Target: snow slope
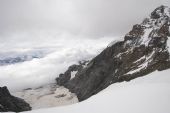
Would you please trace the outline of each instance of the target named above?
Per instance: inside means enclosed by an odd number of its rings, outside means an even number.
[[[169,113],[170,111],[170,106],[169,108],[170,102],[170,70],[164,70],[166,71],[152,73],[146,76],[135,79],[130,82],[125,82],[121,83],[113,84],[104,90],[90,98],[80,103],[75,104],[67,106],[58,107],[45,109],[42,109],[30,111],[27,113]]]

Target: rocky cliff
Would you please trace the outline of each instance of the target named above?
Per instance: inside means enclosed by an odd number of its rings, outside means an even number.
[[[22,99],[12,96],[9,92],[7,88],[8,87],[0,87],[0,112],[10,112],[8,111],[18,112],[31,110],[31,108],[28,103],[27,103]]]
[[[70,74],[73,70],[68,69],[67,72],[61,75],[56,79],[58,84],[64,86],[70,90],[71,92],[76,93],[80,101],[84,100],[97,93],[112,84],[117,82],[128,81],[138,77],[144,76],[156,70],[161,71],[170,68],[170,57],[168,49],[167,41],[170,40],[170,25],[170,9],[165,6],[160,6],[153,11],[147,19],[146,17],[141,24],[135,24],[130,32],[126,34],[123,41],[119,41],[109,46],[97,56],[90,61],[86,66],[78,66],[82,68],[76,69],[77,73],[76,73],[74,78],[70,79]]]

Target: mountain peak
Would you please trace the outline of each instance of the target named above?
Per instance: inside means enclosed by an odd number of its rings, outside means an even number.
[[[170,35],[170,18],[169,14],[170,10],[167,6],[160,6],[153,11],[149,17],[145,19],[142,23],[134,25],[131,31],[125,35],[124,40],[113,43],[104,50],[97,56],[93,59],[84,67],[78,71],[73,79],[67,79],[67,74],[64,74],[57,79],[57,83],[61,82],[60,83],[71,91],[77,94],[79,101],[84,100],[97,93],[107,87],[111,84],[124,81],[129,81],[138,77],[144,76],[157,70],[160,71],[170,68],[170,55],[168,49],[167,42]],[[63,84],[62,82],[64,78],[66,80]]]
[[[156,8],[150,15],[149,17],[144,19],[144,20],[141,24],[141,25],[146,27],[149,28],[154,27],[154,29],[162,27],[165,23],[166,23],[170,24],[170,8],[167,6],[165,6],[161,5],[161,6]]]
[[[151,14],[151,18],[153,19],[157,19],[163,16],[167,16],[170,17],[170,8],[168,8],[168,6],[161,5],[161,6],[155,9]]]
[[[125,41],[127,41],[127,45],[129,46],[130,45],[134,47],[135,46],[143,45],[148,46],[153,45],[151,41],[155,38],[161,37],[163,41],[164,40],[167,40],[167,36],[170,36],[169,25],[170,27],[170,8],[167,7],[162,5],[154,10],[149,17],[145,18],[141,24],[137,24],[133,26],[132,30],[127,34],[125,36]]]

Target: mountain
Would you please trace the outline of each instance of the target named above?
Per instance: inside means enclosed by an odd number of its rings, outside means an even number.
[[[41,49],[39,50],[34,49],[36,50],[31,50],[23,52],[14,52],[16,51],[12,52],[0,52],[0,66],[4,66],[14,64],[23,62],[28,61],[30,61],[36,58],[42,58],[44,57],[51,52],[49,49],[48,51],[46,50]]]
[[[77,64],[71,65],[66,72],[60,74],[56,79],[56,83],[42,86],[34,89],[30,88],[17,92],[12,93],[14,96],[11,95],[6,87],[0,87],[0,112],[7,111],[12,111],[17,112],[30,110],[35,109],[65,105],[76,103],[76,102],[85,100],[85,101],[71,106],[66,107],[62,107],[51,109],[30,111],[36,113],[43,112],[41,113],[54,112],[64,113],[67,112],[92,112],[96,113],[101,112],[107,112],[107,113],[115,111],[116,112],[126,113],[129,111],[134,113],[138,112],[138,111],[142,113],[147,111],[148,113],[147,107],[153,113],[160,113],[169,111],[169,84],[170,77],[166,76],[169,74],[170,62],[169,46],[170,42],[170,9],[165,6],[160,6],[153,11],[149,17],[145,19],[141,24],[134,25],[131,31],[125,35],[124,40],[114,41],[107,46],[102,52],[90,61],[81,61]],[[152,84],[148,83],[140,84],[143,80],[145,81],[150,80]],[[93,95],[96,95],[86,101],[85,98],[86,99]],[[131,80],[136,79],[130,82],[122,82]],[[96,96],[99,91],[103,91]],[[163,71],[159,73],[154,71]],[[161,79],[164,82],[160,83]],[[153,83],[157,81],[158,79],[158,83]],[[137,81],[136,84],[132,82]],[[155,75],[158,74],[159,77]],[[101,90],[105,89],[104,91]]]
[[[24,100],[17,97],[15,97],[10,94],[8,89],[6,88],[8,87],[0,87],[0,112],[6,112],[11,111],[18,112],[31,110],[31,108],[29,104],[24,101]]]
[[[138,77],[144,76],[157,70],[160,71],[170,68],[170,57],[168,49],[169,49],[167,42],[169,42],[170,34],[170,9],[166,6],[160,6],[151,13],[149,17],[145,18],[143,22],[139,24],[134,25],[131,31],[126,34],[123,41],[117,41],[110,45],[97,56],[90,61],[87,65],[80,69],[69,71],[69,76],[65,73],[60,75],[56,80],[58,84],[66,87],[72,92],[77,94],[79,101],[82,101],[97,93],[114,83],[125,81],[129,81]],[[74,78],[71,78],[70,74],[72,71],[76,71]]]

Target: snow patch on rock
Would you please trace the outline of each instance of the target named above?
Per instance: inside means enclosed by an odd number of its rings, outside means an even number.
[[[168,50],[170,53],[170,38],[169,36],[167,42]]]
[[[140,65],[135,69],[130,71],[127,73],[126,74],[126,75],[131,74],[137,73],[138,72],[143,69],[147,68],[148,65],[151,60],[152,62],[152,56],[153,56],[155,52],[154,51],[148,56],[142,57],[138,60],[141,60],[145,58],[145,62]]]
[[[144,46],[148,46],[150,40],[149,36],[153,29],[145,29],[144,34],[141,39],[141,44],[146,45]]]
[[[71,78],[69,79],[73,79],[78,71],[72,71],[71,74]]]

